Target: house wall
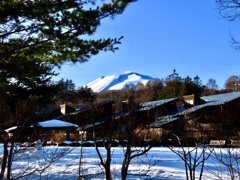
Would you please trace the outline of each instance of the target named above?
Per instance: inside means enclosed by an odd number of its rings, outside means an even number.
[[[154,122],[157,117],[174,109],[175,107],[176,109],[176,101],[171,101],[173,102],[165,103],[165,104],[150,108],[150,109],[140,111],[136,111],[133,113],[126,116],[122,117],[118,119],[119,124],[122,128],[125,131],[121,131],[121,128],[119,128],[119,136],[123,137],[127,136],[127,132],[132,131],[138,132],[139,136],[144,137],[148,136],[155,139],[159,139],[163,136],[162,133],[163,132],[162,128],[145,128],[144,130],[140,130],[141,127],[142,129],[142,125],[148,125],[153,122]],[[128,129],[128,123],[131,123],[131,129]]]
[[[240,135],[238,133],[240,130],[240,100],[235,100],[235,101],[222,105],[218,105],[206,107],[186,115],[182,115],[179,120],[170,123],[163,126],[162,133],[162,138],[168,138],[172,134],[177,134],[180,138],[185,139],[192,139],[203,140],[203,139],[208,141],[212,139],[226,139],[233,138]]]
[[[83,126],[94,122],[93,121],[94,119],[97,123],[98,120],[107,116],[111,116],[115,110],[114,107],[114,102],[112,101],[110,101],[105,103],[100,103],[96,105],[90,106],[87,108],[83,110],[68,114],[64,117],[61,119],[65,119],[63,120],[76,124],[80,126]]]
[[[115,109],[114,102],[112,101],[107,102],[109,103],[101,103],[96,106],[95,105],[95,110],[97,111],[99,116],[101,117],[110,116],[108,115],[113,115],[115,111]]]

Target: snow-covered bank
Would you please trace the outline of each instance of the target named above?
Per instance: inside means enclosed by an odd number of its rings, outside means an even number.
[[[46,165],[46,159],[49,160],[51,155],[53,155],[56,150],[59,152],[63,152],[66,150],[71,150],[65,155],[57,162],[50,167],[45,173],[41,174],[42,179],[64,179],[62,180],[69,179],[73,180],[78,178],[79,163],[80,147],[73,148],[71,147],[44,147],[43,149],[37,150],[33,148],[26,150],[22,152],[14,158],[17,160],[13,165],[14,169],[12,174],[16,174],[22,170],[18,169],[22,166],[28,167],[38,167]],[[141,179],[152,179],[150,180],[159,179],[182,180],[186,179],[185,171],[184,166],[184,162],[175,154],[165,147],[155,147],[150,150],[147,156],[143,156],[139,159],[135,159],[131,164],[129,170],[130,173],[138,174],[147,170],[148,165],[155,164],[155,165],[151,167],[150,171],[147,176],[128,176],[128,179],[140,180]],[[82,166],[84,175],[88,175],[88,179],[103,179],[101,168],[99,166],[99,160],[96,153],[95,149],[92,147],[83,147],[83,164]],[[113,147],[112,150],[113,157],[112,160],[112,171],[113,179],[121,179],[121,166],[123,158],[123,149],[120,147]],[[25,179],[39,179],[40,175],[37,171],[35,174],[24,178]],[[210,173],[206,168],[205,170],[203,179],[209,179]],[[205,167],[209,167],[210,165],[214,165],[214,161],[211,159],[207,160]],[[105,154],[105,148],[99,148],[102,154]],[[1,156],[2,154],[2,145],[1,147]]]

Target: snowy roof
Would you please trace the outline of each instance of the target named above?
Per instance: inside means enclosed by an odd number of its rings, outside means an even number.
[[[46,121],[40,122],[38,122],[37,125],[38,127],[47,128],[78,128],[78,125],[63,121],[55,119]],[[31,127],[35,127],[35,125],[31,125]]]
[[[150,126],[153,127],[159,127],[162,125],[176,120],[180,118],[178,117],[181,115],[189,114],[197,111],[203,108],[211,106],[222,105],[232,101],[236,99],[240,98],[240,92],[233,92],[229,93],[215,95],[199,97],[206,102],[202,103],[204,104],[197,105],[189,108],[186,108],[182,105],[178,107],[174,110],[168,113],[168,117],[167,115],[158,117],[159,121],[157,121],[151,124]]]
[[[153,101],[142,103],[140,104],[141,108],[140,110],[146,110],[151,109],[155,107],[160,106],[167,103],[177,100],[179,98],[169,98],[171,99],[167,99],[161,100]]]
[[[14,127],[11,127],[5,130],[7,133],[8,133],[17,129],[17,126],[12,126]]]
[[[240,92],[233,92],[229,93],[221,94],[216,95],[206,96],[201,97],[201,100],[202,98],[205,102],[206,100],[206,103],[211,103],[213,105],[224,104],[228,102],[232,101],[238,98],[240,98]]]
[[[78,125],[63,121],[55,119],[51,120],[45,121],[42,122],[39,122],[36,124],[31,125],[30,128],[39,127],[44,128],[58,129],[73,128],[78,128]],[[9,128],[5,130],[5,131],[9,133],[10,132],[17,130],[18,127],[16,126]],[[30,127],[22,127],[24,128],[28,128]]]
[[[222,105],[232,101],[236,99],[240,98],[240,92],[233,92],[229,93],[215,95],[207,96],[200,97],[201,99],[205,101],[205,103],[203,104],[194,106],[188,109],[186,109],[179,113],[179,115],[186,114],[188,114],[196,111],[205,107],[210,106]]]

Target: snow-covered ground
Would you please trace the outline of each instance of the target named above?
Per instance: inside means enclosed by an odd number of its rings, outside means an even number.
[[[41,149],[31,148],[22,152],[17,156],[15,157],[16,161],[13,165],[13,174],[17,175],[16,174],[22,171],[20,168],[36,169],[40,169],[48,164],[47,160],[51,160],[51,157],[62,152],[67,152],[59,161],[53,164],[45,173],[41,174],[38,172],[22,179],[40,179],[40,175],[42,179],[58,179],[62,180],[69,179],[73,180],[77,179],[79,168],[80,147],[45,147]],[[150,171],[147,176],[128,176],[127,180],[128,179],[141,180],[139,179],[161,180],[165,179],[172,180],[185,180],[186,178],[184,166],[184,162],[175,154],[166,147],[153,147],[149,152],[147,156],[143,156],[140,158],[133,160],[129,168],[130,173],[138,174],[147,170],[149,165],[153,165],[150,169]],[[101,169],[99,165],[100,164],[94,147],[84,147],[82,150],[83,159],[82,160],[83,163],[81,167],[84,175],[88,175],[86,179],[104,179],[101,173]],[[123,151],[122,147],[112,147],[112,164],[111,166],[113,179],[121,179],[120,172],[121,174],[121,166],[123,158]],[[205,168],[203,176],[203,179],[217,179],[216,177],[211,175],[209,169]],[[215,162],[211,159],[208,159],[204,167],[216,166]],[[100,147],[100,151],[104,156],[105,152],[105,149]],[[0,155],[2,155],[2,144],[0,147]],[[196,171],[199,172],[199,169]],[[197,172],[197,176],[199,175]]]

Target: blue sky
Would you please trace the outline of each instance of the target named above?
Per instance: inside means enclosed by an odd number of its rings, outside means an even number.
[[[173,68],[183,78],[190,75],[191,79],[197,75],[201,78],[204,86],[210,78],[214,78],[221,89],[224,85],[226,80],[233,75],[239,75],[240,56],[240,52],[231,47],[230,40],[230,33],[236,38],[240,37],[239,30],[240,24],[236,22],[230,22],[220,16],[215,0],[140,0],[138,2],[130,4],[122,15],[116,16],[114,20],[110,19],[104,20],[96,33],[92,38],[96,37],[98,38],[119,37],[123,35],[122,44],[119,45],[119,50],[114,53],[110,52],[103,52],[91,58],[88,62],[80,64],[63,66],[59,72],[58,78],[72,79],[76,87],[80,87],[96,79],[101,76],[106,76],[116,74],[121,74],[127,71],[131,71],[150,76],[154,78],[164,78],[173,72]]]

